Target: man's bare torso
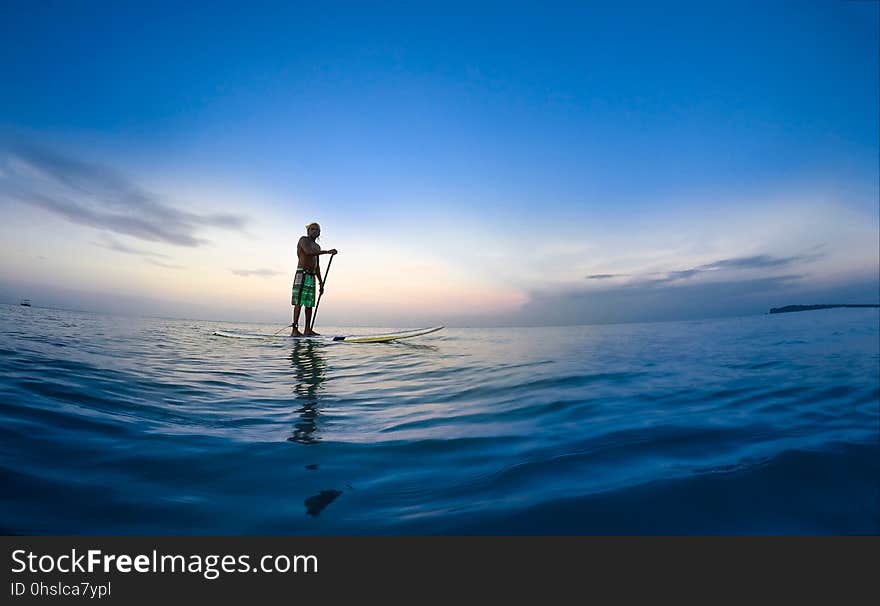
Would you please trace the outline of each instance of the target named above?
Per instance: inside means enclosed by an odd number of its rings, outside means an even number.
[[[321,249],[317,242],[306,236],[302,236],[299,240],[297,246],[298,266],[308,271],[315,272],[318,262],[318,255]]]

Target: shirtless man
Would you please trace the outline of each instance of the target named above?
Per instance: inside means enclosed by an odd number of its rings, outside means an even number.
[[[315,305],[315,281],[316,277],[319,284],[319,294],[323,294],[324,288],[324,283],[321,275],[318,257],[323,254],[337,255],[337,249],[322,250],[317,242],[321,232],[319,223],[312,223],[306,226],[308,236],[302,236],[299,240],[297,246],[298,265],[293,283],[291,303],[294,307],[291,337],[310,336],[320,336],[313,329],[311,322],[312,318],[312,309]],[[302,334],[298,328],[298,322],[302,306],[305,307],[305,330]]]

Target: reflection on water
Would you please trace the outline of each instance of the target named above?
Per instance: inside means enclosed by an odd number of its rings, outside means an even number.
[[[310,341],[294,341],[290,357],[296,383],[293,388],[296,401],[300,406],[296,412],[301,416],[295,424],[293,433],[286,441],[309,445],[317,444],[320,440],[318,433],[318,419],[320,415],[319,394],[325,379],[327,363],[321,352],[321,344]],[[307,514],[314,517],[318,515],[343,492],[337,489],[325,489],[305,499],[304,504]],[[318,464],[310,464],[305,467],[313,472],[318,469]]]
[[[325,377],[326,362],[321,354],[320,345],[310,341],[295,341],[290,357],[296,383],[293,387],[297,403],[301,405],[297,411],[300,415],[299,421],[295,423],[293,433],[287,440],[303,444],[316,444],[321,438],[317,435],[318,425],[317,420],[320,414],[318,402],[318,394]]]
[[[312,516],[316,516],[333,501],[343,493],[338,490],[332,489],[330,490],[323,490],[319,493],[306,499],[304,502],[308,515]]]

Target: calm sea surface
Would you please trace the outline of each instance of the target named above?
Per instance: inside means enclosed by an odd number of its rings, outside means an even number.
[[[843,309],[705,321],[551,328],[450,329],[406,342],[387,344],[318,343],[212,337],[216,329],[272,333],[276,326],[123,317],[0,305],[0,532],[11,534],[880,534],[880,316],[877,309]],[[383,330],[324,328],[325,334],[368,334]]]

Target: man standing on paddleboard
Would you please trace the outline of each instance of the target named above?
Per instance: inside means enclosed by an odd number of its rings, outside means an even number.
[[[316,278],[319,285],[319,296],[324,290],[324,282],[320,272],[319,255],[326,254],[334,255],[338,253],[336,249],[322,250],[317,242],[321,232],[319,223],[311,223],[306,226],[307,236],[303,236],[298,240],[297,249],[298,265],[293,283],[291,303],[294,307],[291,337],[310,336],[320,336],[313,330],[312,321],[312,310],[315,305],[315,284]],[[298,323],[302,306],[305,307],[305,330],[301,333],[298,327]]]

